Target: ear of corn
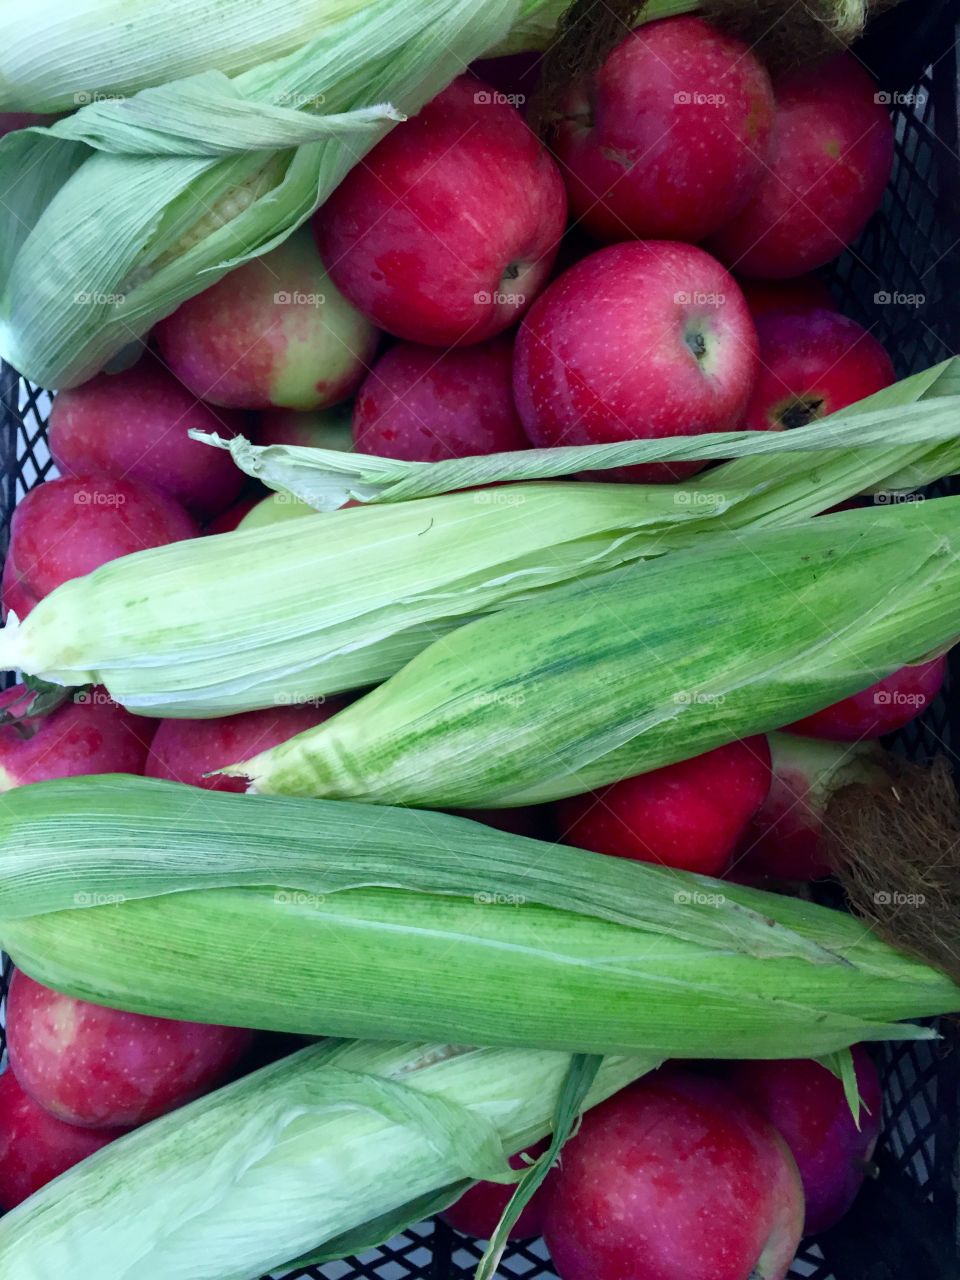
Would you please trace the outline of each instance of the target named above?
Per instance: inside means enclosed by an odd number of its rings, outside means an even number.
[[[740,432],[731,448],[744,455],[691,483],[676,486],[518,485],[331,513],[320,519],[175,544],[111,562],[85,578],[66,583],[37,606],[21,626],[11,622],[0,634],[0,665],[64,684],[102,683],[118,701],[145,715],[209,716],[309,699],[378,682],[465,619],[557,589],[561,584],[698,542],[719,530],[792,523],[907,467],[945,474],[960,464],[958,397],[938,393],[955,389],[956,361],[889,388],[882,411],[865,414],[866,444],[856,414],[847,413],[790,436],[805,443],[803,452],[781,452],[786,435]],[[624,446],[670,457],[676,442],[668,440]],[[412,465],[371,458],[363,466],[401,468],[401,478]],[[408,472],[415,482],[446,464],[431,464]],[[525,455],[469,460],[487,467]],[[537,454],[577,454],[583,450],[555,450]]]
[[[737,520],[739,506],[775,512],[782,503],[781,486],[790,479],[796,486],[794,514],[812,514],[859,490],[914,488],[940,478],[960,465],[956,422],[960,396],[960,357],[952,358],[906,379],[797,432],[733,431],[586,446],[537,449],[422,463],[303,446],[253,445],[240,435],[229,440],[193,430],[192,438],[229,451],[239,469],[275,490],[291,493],[318,510],[334,510],[349,500],[371,503],[396,502],[491,484],[551,479],[592,471],[651,462],[734,459],[673,489],[678,507],[691,506],[699,517],[710,517],[710,497],[726,524]]]
[[[897,669],[953,642],[960,633],[959,498],[844,512],[780,530],[754,530],[707,539],[693,549],[586,582],[535,602],[472,622],[433,644],[388,681],[320,726],[224,772],[250,778],[256,791],[447,808],[525,805],[574,794],[707,751],[736,738],[774,729],[860,690]]]
[[[44,600],[21,625],[8,625],[0,634],[0,664],[64,684],[103,683],[117,700],[144,714],[202,716],[299,701],[384,679],[434,639],[465,619],[581,575],[617,567],[661,543],[658,525],[676,512],[672,493],[652,487],[568,485],[517,488],[505,502],[487,493],[447,495],[413,504],[331,513],[271,527],[169,545],[110,562],[87,577],[68,582]]]
[[[310,215],[355,163],[401,118],[419,109],[477,56],[506,35],[520,8],[516,0],[420,0],[374,0],[321,28],[315,38],[280,60],[259,65],[230,79],[214,71],[146,90],[131,99],[95,101],[48,129],[9,134],[0,144],[0,246],[0,351],[23,375],[49,388],[78,385],[185,299],[208,287],[234,267],[274,248]]]
[[[814,1056],[866,1039],[912,1038],[930,1033],[895,1021],[955,1009],[960,992],[948,978],[874,940],[856,919],[817,906],[694,876],[513,836],[449,815],[331,803],[201,793],[170,783],[120,777],[37,784],[9,792],[0,815],[0,943],[20,967],[43,983],[92,1001],[166,1017],[378,1039],[430,1036],[455,1042],[694,1057]]]
[[[127,1135],[61,1176],[0,1222],[0,1271],[6,1280],[29,1280],[75,1272],[112,1280],[250,1280],[306,1254],[338,1257],[360,1244],[372,1245],[420,1218],[424,1209],[445,1207],[476,1177],[512,1182],[519,1175],[506,1167],[505,1156],[547,1134],[570,1060],[566,1054],[527,1050],[468,1049],[436,1044],[400,1045],[329,1043],[301,1051]],[[605,1059],[584,1102],[590,1107],[658,1065],[655,1056]]]

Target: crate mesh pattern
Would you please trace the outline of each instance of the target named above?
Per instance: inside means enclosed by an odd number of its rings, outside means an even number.
[[[959,349],[958,240],[960,233],[960,160],[957,143],[957,80],[956,21],[960,13],[960,0],[915,0],[880,19],[858,52],[883,87],[895,123],[897,144],[894,174],[882,206],[855,246],[824,273],[839,309],[865,325],[888,347],[901,376],[925,368]],[[938,1042],[884,1046],[877,1052],[885,1087],[882,1180],[894,1180],[894,1222],[886,1225],[906,1242],[916,1237],[918,1268],[924,1262],[921,1244],[933,1229],[954,1258],[960,1230],[957,1208],[958,1118],[960,1114],[960,1038],[949,1024]],[[471,1280],[482,1247],[439,1222],[421,1224],[357,1258],[285,1273],[286,1280]],[[13,506],[51,470],[45,435],[50,396],[1,366],[0,391],[4,420],[0,443],[0,549],[6,549]],[[794,1280],[900,1280],[904,1273],[884,1257],[882,1241],[873,1241],[870,1203],[821,1241],[804,1241],[790,1274]],[[947,695],[897,738],[895,749],[916,760],[951,751],[951,741],[960,742],[956,713]],[[544,1280],[554,1275],[542,1240],[510,1245],[499,1269],[502,1276]],[[947,1270],[908,1270],[920,1280],[955,1280],[960,1271],[947,1262]],[[4,1047],[2,1005],[9,973],[6,963],[0,976],[0,1057]],[[860,1227],[852,1250],[837,1242]],[[860,1199],[868,1202],[872,1192],[869,1182]]]

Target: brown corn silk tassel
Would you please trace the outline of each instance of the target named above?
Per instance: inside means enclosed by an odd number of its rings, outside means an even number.
[[[602,64],[608,54],[639,21],[646,0],[574,0],[558,22],[555,38],[543,54],[540,84],[531,104],[530,125],[539,132],[545,132],[564,115],[565,99],[572,85],[591,76]]]
[[[806,0],[800,4],[785,0],[707,0],[696,11],[723,29],[745,40],[773,71],[786,70],[829,56],[849,46],[861,35],[869,18],[903,0]],[[572,85],[591,76],[620,41],[640,20],[647,0],[574,0],[558,22],[555,39],[544,53],[540,86],[531,104],[530,121],[536,131],[546,133],[564,115],[565,99]]]
[[[854,908],[886,942],[937,967],[960,983],[960,801],[949,764],[942,756],[926,767],[897,760],[893,780],[878,787],[855,783],[838,791],[828,807],[824,829],[827,855]]]

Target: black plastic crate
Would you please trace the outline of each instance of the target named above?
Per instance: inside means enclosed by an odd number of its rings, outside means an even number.
[[[870,329],[888,347],[901,377],[927,367],[960,350],[960,55],[960,0],[904,0],[900,7],[879,18],[855,51],[876,77],[894,116],[897,141],[894,174],[881,208],[855,246],[824,273],[840,309]],[[880,1177],[866,1184],[850,1215],[820,1239],[804,1241],[790,1275],[801,1280],[960,1280],[960,1024],[951,1019],[941,1023],[941,1040],[879,1047],[878,1058],[885,1089],[884,1128],[877,1156]],[[357,1258],[288,1273],[287,1280],[470,1280],[482,1249],[437,1221],[422,1224]],[[49,396],[0,364],[0,551],[6,552],[11,514],[18,499],[46,476],[50,466],[45,440]],[[960,659],[953,661],[947,694],[892,744],[911,759],[927,759],[942,752],[960,766],[960,697],[949,697],[949,687],[960,688]],[[542,1240],[510,1246],[500,1266],[501,1275],[543,1280],[554,1275]],[[0,1056],[3,1051],[2,1007],[8,968],[5,964],[0,979]]]

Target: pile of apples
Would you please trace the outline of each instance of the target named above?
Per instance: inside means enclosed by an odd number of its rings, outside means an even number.
[[[587,1113],[577,1134],[565,1144],[561,1160],[524,1210],[511,1234],[513,1240],[543,1234],[560,1280],[621,1280],[638,1276],[655,1280],[782,1280],[791,1266],[800,1238],[832,1227],[852,1205],[868,1169],[880,1129],[881,1089],[871,1058],[857,1045],[853,1057],[863,1107],[857,1127],[837,1079],[814,1061],[741,1062],[710,1068],[668,1064]],[[443,1215],[460,1232],[487,1238],[509,1198],[510,1188],[481,1182]],[[541,1143],[510,1161],[518,1168],[545,1148]]]
[[[277,249],[229,274],[159,324],[137,364],[56,396],[48,441],[60,476],[32,490],[16,510],[2,588],[3,610],[22,618],[55,587],[122,554],[296,514],[247,483],[226,454],[189,441],[190,428],[272,444],[313,444],[426,462],[485,453],[738,429],[794,430],[892,383],[890,355],[864,328],[838,313],[815,272],[855,240],[879,203],[891,169],[894,137],[882,94],[849,54],[773,79],[749,47],[698,18],[678,17],[639,27],[570,98],[545,144],[524,121],[516,60],[484,64],[460,78],[359,162],[312,221]],[[545,1234],[562,1280],[609,1280],[640,1272],[660,1280],[736,1280],[784,1275],[800,1236],[835,1223],[855,1197],[879,1131],[881,1094],[873,1062],[859,1047],[854,1057],[865,1110],[857,1129],[835,1076],[812,1061],[666,1067],[591,1112],[514,1233]],[[470,815],[480,820],[596,851],[755,883],[807,881],[829,873],[820,835],[830,794],[846,781],[883,776],[884,756],[874,740],[918,716],[940,689],[946,663],[942,657],[905,670],[799,723],[547,808]],[[108,1011],[57,994],[17,973],[6,1010],[11,1069],[0,1080],[0,1208],[8,1208],[97,1147],[249,1066],[251,1033]],[[343,703],[280,707],[211,721],[152,721],[132,717],[96,688],[19,727],[0,723],[0,789],[55,777],[107,772],[144,773],[194,786],[241,790],[241,781],[207,775],[319,723]],[[480,1183],[446,1214],[461,1231],[488,1236],[504,1204],[504,1188]],[[662,484],[701,468],[685,461],[598,472],[591,479]],[[5,694],[0,711],[26,704],[21,687]]]

